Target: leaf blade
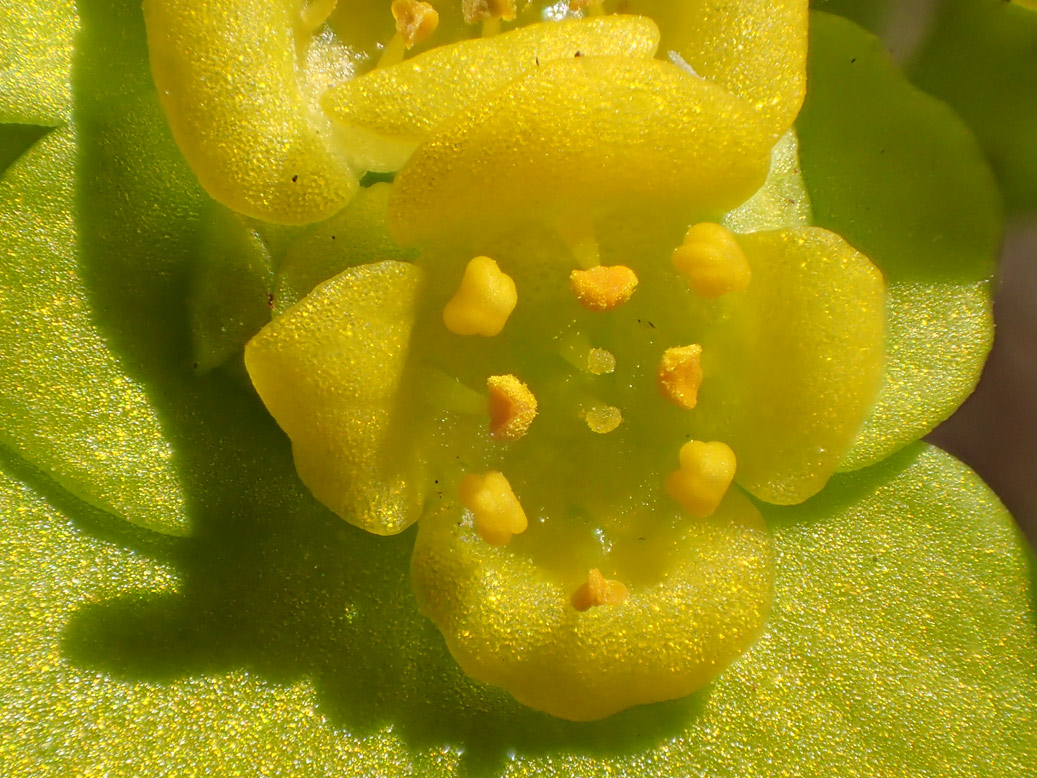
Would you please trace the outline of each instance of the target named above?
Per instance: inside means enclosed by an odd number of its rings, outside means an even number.
[[[913,88],[901,77],[877,40],[842,18],[815,12],[812,17],[810,92],[797,125],[801,140],[800,157],[817,224],[831,228],[872,259],[885,275],[890,292],[887,316],[891,320],[886,381],[870,419],[842,465],[845,470],[873,464],[929,431],[950,415],[976,384],[991,342],[989,288],[999,239],[1000,209],[994,181],[966,127],[944,106]],[[911,284],[938,285],[945,302],[930,300],[923,315],[913,307],[923,298],[911,293]],[[929,390],[934,380],[944,382],[939,391]],[[966,315],[948,318],[957,310]]]

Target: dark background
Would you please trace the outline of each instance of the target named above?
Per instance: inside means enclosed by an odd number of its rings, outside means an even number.
[[[1037,546],[1037,218],[1010,223],[1006,233],[995,300],[996,331],[993,349],[976,392],[955,415],[932,434],[929,439],[957,456],[974,468],[1000,496],[1029,537],[1031,546]]]

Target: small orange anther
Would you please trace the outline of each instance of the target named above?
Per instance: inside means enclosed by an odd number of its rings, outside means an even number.
[[[657,386],[663,397],[678,407],[690,410],[696,406],[698,392],[703,379],[701,364],[702,347],[693,343],[692,345],[667,349],[663,354],[657,373]]]
[[[529,389],[527,385],[511,374],[490,376],[487,380],[489,396],[490,433],[496,438],[510,441],[519,439],[524,435],[537,414],[538,405],[535,397]]]
[[[429,38],[438,26],[439,14],[431,4],[417,0],[394,0],[391,6],[391,11],[396,22],[396,30],[401,35],[407,50]]]
[[[605,266],[600,265],[586,270],[574,270],[570,276],[571,288],[582,306],[593,311],[609,311],[629,300],[638,284],[638,279],[634,271],[625,265]]]
[[[589,570],[587,582],[580,586],[573,595],[571,601],[575,609],[582,612],[594,607],[605,605],[613,606],[620,605],[628,599],[629,595],[627,587],[622,583],[618,581],[606,579],[598,568]]]

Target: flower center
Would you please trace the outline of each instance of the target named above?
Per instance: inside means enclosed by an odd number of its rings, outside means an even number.
[[[456,495],[483,541],[508,547],[568,582],[576,610],[623,603],[625,598],[600,593],[658,581],[669,570],[657,540],[681,524],[713,516],[732,483],[736,467],[734,451],[723,442],[693,440],[697,397],[711,359],[695,339],[695,331],[709,325],[710,298],[745,290],[751,278],[748,263],[732,233],[716,223],[696,224],[672,252],[641,256],[609,244],[605,252],[623,263],[586,265],[603,254],[589,221],[578,230],[542,228],[497,243],[490,254],[467,259],[461,252],[428,253],[420,260],[430,284],[412,343],[411,385],[421,408],[417,415],[434,452],[424,460],[447,500]]]

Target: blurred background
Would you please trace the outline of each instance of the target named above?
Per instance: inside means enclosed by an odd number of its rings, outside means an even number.
[[[1003,247],[995,301],[996,328],[994,346],[977,390],[955,415],[930,435],[929,440],[954,454],[974,468],[1000,496],[1029,537],[1031,546],[1037,546],[1037,219],[1017,221],[1009,227]]]
[[[965,461],[991,485],[1017,519],[1033,546],[1037,546],[1037,0],[813,0],[811,7],[849,17],[876,33],[916,85],[948,103],[973,129],[997,177],[1004,201],[1005,231],[995,295],[996,332],[993,350],[975,394],[928,439]]]

